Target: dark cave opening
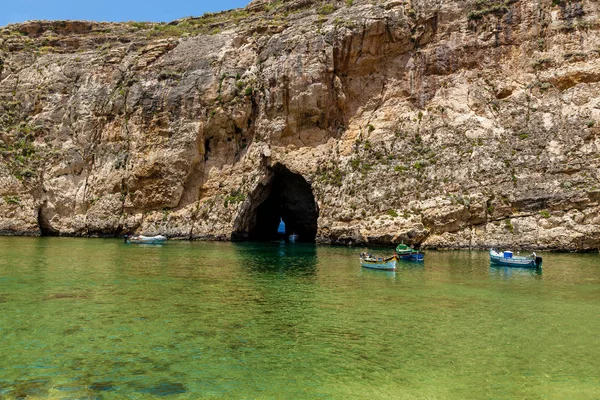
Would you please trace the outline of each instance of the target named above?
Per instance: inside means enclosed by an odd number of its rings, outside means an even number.
[[[295,233],[298,237],[298,241],[305,242],[314,242],[316,237],[318,224],[317,223],[319,212],[313,193],[311,185],[299,174],[295,174],[281,164],[276,164],[271,170],[272,174],[270,179],[264,184],[259,186],[250,197],[250,202],[245,210],[244,209],[236,221],[236,227],[231,239],[237,240],[268,241],[279,239],[278,228],[281,218],[285,222],[286,230],[285,239]]]
[[[210,140],[212,140],[209,138],[204,140],[204,159],[205,161],[208,160],[209,153],[211,152]]]
[[[38,209],[37,216],[37,220],[40,231],[40,236],[44,237],[49,236],[59,236],[58,232],[52,228],[50,223],[44,214],[44,205]]]

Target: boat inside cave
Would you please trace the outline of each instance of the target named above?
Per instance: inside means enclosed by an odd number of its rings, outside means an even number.
[[[250,201],[237,218],[232,236],[232,240],[269,241],[281,239],[282,234],[278,231],[282,221],[285,227],[285,239],[293,234],[297,235],[297,241],[304,242],[314,242],[317,234],[317,223],[319,211],[311,186],[302,175],[291,172],[288,168],[281,164],[277,164],[271,168],[271,176],[266,183],[259,185],[250,197]]]

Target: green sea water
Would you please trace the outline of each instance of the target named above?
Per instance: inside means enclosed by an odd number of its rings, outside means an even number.
[[[487,252],[428,252],[424,264],[401,262],[396,272],[361,270],[357,256],[363,248],[325,247],[304,244],[171,242],[161,246],[128,245],[113,239],[27,238],[0,238],[0,399],[149,399],[153,398],[198,399],[224,398],[233,399],[600,399],[600,256],[596,254],[544,254],[543,271],[490,267]]]

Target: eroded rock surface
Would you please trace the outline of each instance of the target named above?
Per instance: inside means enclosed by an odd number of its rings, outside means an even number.
[[[318,213],[317,241],[327,243],[417,243],[425,247],[456,248],[501,246],[586,251],[600,248],[600,3],[591,0],[385,1],[359,0],[338,2],[306,0],[275,2],[255,0],[245,9],[162,23],[29,22],[0,29],[0,234],[118,235],[127,232],[162,233],[171,237],[228,240],[253,217],[244,214],[258,207],[277,165],[303,177],[312,187]]]

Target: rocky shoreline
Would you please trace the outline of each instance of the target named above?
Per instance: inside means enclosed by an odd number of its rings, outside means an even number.
[[[468,246],[449,245],[435,246],[415,242],[419,249],[424,250],[447,251],[487,251],[491,248],[509,248],[515,251],[542,251],[556,253],[600,253],[600,249],[591,248],[582,250],[575,248],[568,249],[557,247],[542,247],[534,245],[523,244],[519,244],[513,247],[504,247],[492,244],[488,246],[484,245]],[[331,241],[316,239],[315,244],[321,246],[365,247],[376,248],[386,248],[395,247],[398,243],[391,241],[390,242],[377,240],[372,243],[360,237],[355,240],[340,241],[333,243]],[[169,240],[177,242],[182,241],[227,242],[234,242],[237,240],[224,235],[220,236],[207,235],[203,236],[187,237],[180,236],[168,238]],[[93,235],[69,234],[61,233],[45,237],[57,237],[70,238],[93,239],[107,239],[122,238],[122,236],[115,234],[97,234]],[[42,237],[39,232],[0,231],[0,236],[11,237]]]

